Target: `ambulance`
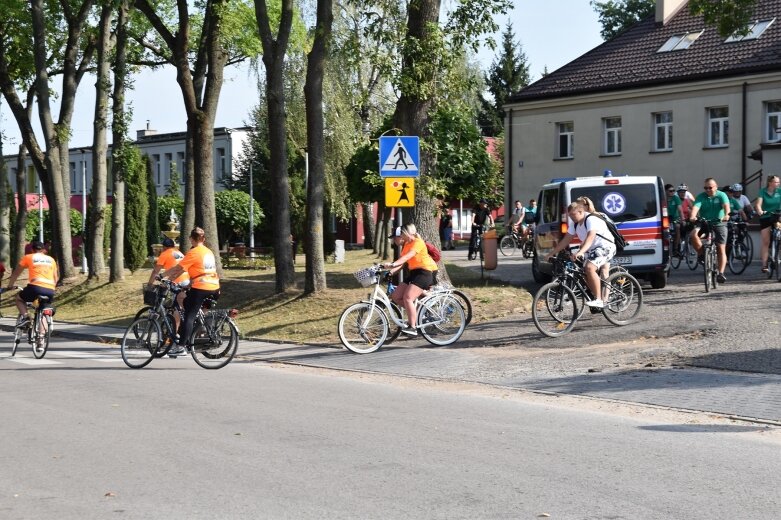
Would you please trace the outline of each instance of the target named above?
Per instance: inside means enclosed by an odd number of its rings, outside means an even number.
[[[670,248],[669,231],[670,223],[667,212],[666,197],[663,180],[657,176],[613,176],[608,172],[603,176],[554,179],[539,191],[532,271],[535,282],[544,283],[551,280],[552,264],[544,259],[567,232],[568,222],[567,206],[581,196],[587,196],[594,202],[597,211],[603,213],[613,220],[628,244],[624,250],[616,253],[611,263],[622,265],[639,280],[646,279],[655,290],[665,287],[669,270]],[[576,237],[570,245],[575,247],[579,243]]]

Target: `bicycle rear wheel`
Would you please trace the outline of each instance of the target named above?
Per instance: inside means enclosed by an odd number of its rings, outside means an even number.
[[[631,275],[627,273],[615,273],[609,277],[606,283],[609,291],[603,313],[606,319],[613,324],[621,326],[631,323],[639,313],[642,306],[643,296],[641,287],[638,281]]]
[[[210,313],[196,322],[191,343],[191,355],[195,362],[204,369],[218,369],[227,365],[234,357],[237,351],[239,339],[239,334],[236,325],[226,316],[216,313]]]
[[[534,247],[533,239],[528,236],[521,246],[521,250],[524,258],[528,259],[533,255]]]
[[[683,257],[683,245],[679,244],[678,248],[671,248],[672,251],[670,261],[671,267],[674,269],[678,269],[682,261]]]
[[[728,265],[731,272],[736,275],[742,274],[751,262],[750,252],[743,241],[744,240],[739,239],[734,241],[728,255]]]
[[[709,292],[713,288],[712,284],[713,280],[712,271],[714,267],[712,257],[710,253],[710,246],[704,248],[704,277],[705,293]]]
[[[32,350],[35,358],[42,359],[48,350],[51,331],[51,317],[36,312],[35,327],[33,334],[33,341]]]
[[[427,298],[419,304],[417,322],[419,331],[428,342],[437,346],[442,346],[451,344],[460,338],[466,326],[466,317],[460,302],[450,294],[441,294]]]
[[[516,251],[516,241],[512,235],[505,235],[500,241],[499,247],[501,252],[504,256],[512,256]]]
[[[684,258],[689,269],[693,271],[697,269],[698,263],[698,255],[696,249],[692,246],[691,242],[687,239],[684,246]]]
[[[532,316],[535,325],[541,333],[549,337],[557,337],[570,331],[576,322],[578,314],[577,298],[570,289],[556,282],[552,282],[543,286],[535,295],[532,306]]]
[[[163,339],[159,324],[155,321],[149,318],[142,318],[133,321],[124,334],[121,343],[121,351],[122,359],[128,367],[137,369],[142,368],[151,362]]]
[[[452,289],[451,295],[458,300],[462,307],[464,311],[466,318],[466,326],[471,322],[473,313],[472,308],[472,304],[471,300],[467,294],[457,289]]]
[[[382,346],[387,339],[389,331],[388,318],[382,309],[367,302],[361,302],[352,305],[345,309],[339,319],[338,324],[338,334],[343,345],[352,352],[362,354],[374,352]]]
[[[161,358],[167,355],[175,342],[176,334],[175,321],[173,315],[174,310],[170,308],[162,318],[163,323],[160,323],[161,328],[162,340],[159,347],[153,357]]]

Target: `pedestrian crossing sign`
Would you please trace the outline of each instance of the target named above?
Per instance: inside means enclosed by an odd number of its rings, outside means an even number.
[[[419,138],[416,136],[382,136],[380,139],[380,151],[379,155],[380,173],[381,177],[419,177]]]
[[[414,178],[404,177],[400,178],[385,178],[385,205],[388,207],[413,207],[415,199],[414,192]]]

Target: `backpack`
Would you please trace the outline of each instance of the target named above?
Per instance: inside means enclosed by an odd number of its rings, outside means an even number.
[[[597,234],[597,235],[606,240],[608,240],[614,243],[616,247],[616,251],[619,252],[623,251],[628,244],[617,228],[616,224],[608,217],[593,213],[590,213],[586,218],[586,219],[591,216],[598,218],[607,224],[608,229],[612,236],[612,241],[610,238]]]
[[[536,213],[528,210],[526,210],[524,217],[524,223],[527,224],[531,224],[535,223],[536,219]]]
[[[435,262],[439,262],[441,258],[441,252],[436,246],[426,240],[425,243],[429,255]]]

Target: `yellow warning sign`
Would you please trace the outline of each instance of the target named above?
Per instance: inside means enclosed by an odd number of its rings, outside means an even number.
[[[385,178],[385,205],[388,207],[413,207],[415,198],[414,193],[414,178],[405,177],[403,178]]]

